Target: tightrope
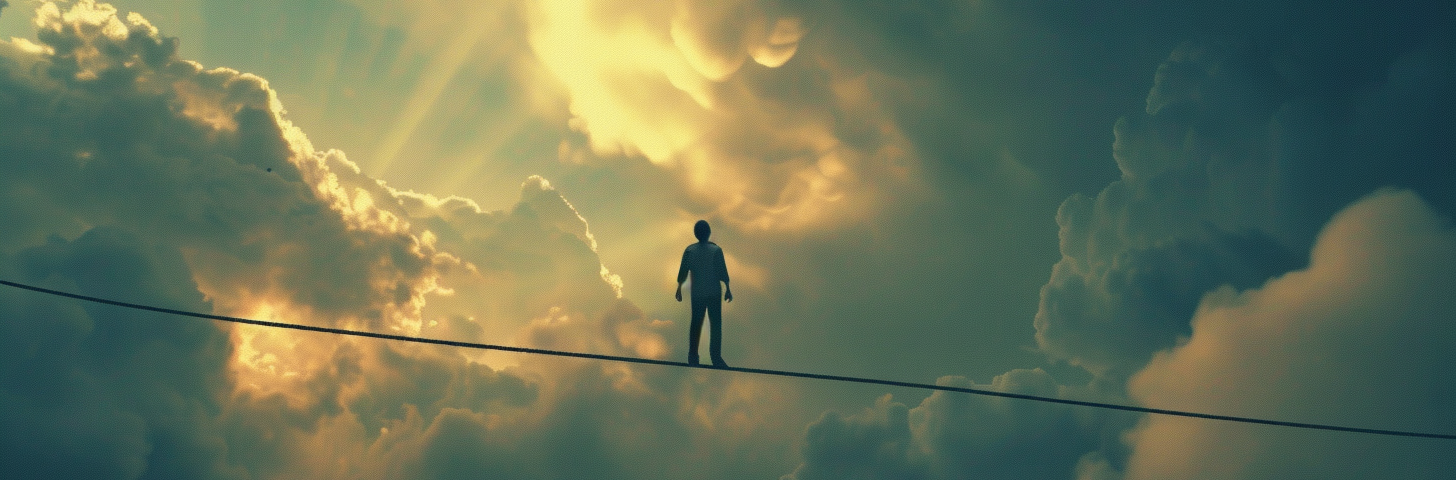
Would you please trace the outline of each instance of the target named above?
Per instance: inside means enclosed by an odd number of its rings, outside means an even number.
[[[740,367],[721,367],[662,360],[467,342],[267,321],[179,310],[125,302],[48,289],[4,280],[0,280],[0,284],[41,293],[108,305],[175,315],[267,327],[398,341],[488,350],[687,368],[879,385],[951,392],[1142,413],[1307,429],[1393,436],[1456,440],[1456,435],[1353,427],[1212,414],[1078,400],[933,384],[800,372]]]

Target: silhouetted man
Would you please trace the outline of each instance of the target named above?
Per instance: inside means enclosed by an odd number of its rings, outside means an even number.
[[[709,224],[702,219],[694,225],[694,233],[699,242],[689,245],[684,252],[678,275],[678,286],[675,296],[678,302],[682,301],[682,285],[691,272],[692,277],[688,364],[698,364],[698,348],[705,311],[711,324],[710,356],[715,367],[728,367],[721,355],[722,324],[721,320],[722,300],[732,301],[733,297],[722,249],[708,240],[711,232]],[[719,281],[723,284],[721,300]]]

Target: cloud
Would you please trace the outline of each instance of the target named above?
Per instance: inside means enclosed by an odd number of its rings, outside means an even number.
[[[800,39],[807,33],[802,18],[791,16],[771,18],[769,9],[776,5],[766,2],[740,1],[703,4],[688,2],[679,3],[671,21],[670,36],[673,43],[692,67],[705,78],[712,81],[723,81],[738,70],[750,58],[767,67],[776,68],[788,61],[796,52]]]
[[[1297,52],[1271,53],[1247,40],[1215,39],[1184,43],[1158,67],[1142,113],[1117,120],[1112,153],[1122,176],[1094,196],[1074,194],[1058,210],[1062,257],[1044,288],[1035,322],[1039,347],[1053,358],[1065,360],[1102,375],[1120,378],[1142,367],[1151,355],[1190,333],[1188,321],[1201,294],[1226,284],[1243,290],[1301,265],[1297,255],[1309,248],[1322,222],[1344,205],[1383,185],[1412,188],[1448,212],[1449,187],[1456,175],[1433,157],[1445,140],[1431,129],[1448,129],[1449,120],[1425,113],[1429,107],[1412,107],[1410,116],[1386,112],[1387,99],[1429,95],[1438,106],[1452,104],[1434,82],[1454,79],[1451,61],[1429,55],[1450,48],[1440,43],[1410,45],[1403,55],[1382,50],[1351,64],[1387,80],[1360,86],[1326,81],[1311,74],[1335,67],[1311,60],[1291,60]],[[1328,34],[1311,26],[1312,35]],[[1421,145],[1407,150],[1393,145]]]
[[[1133,401],[1150,407],[1314,423],[1445,433],[1456,430],[1456,418],[1445,405],[1456,389],[1448,368],[1456,332],[1448,321],[1456,306],[1445,293],[1456,281],[1456,229],[1411,191],[1381,190],[1336,215],[1318,237],[1306,266],[1242,291],[1227,285],[1201,296],[1193,308],[1191,331],[1133,375],[1127,388]],[[1454,470],[1450,446],[1441,441],[1300,430],[1148,415],[1133,429],[1127,418],[1102,412],[937,392],[913,409],[884,396],[872,407],[852,416],[829,412],[805,431],[802,463],[789,478],[1085,478],[1285,478],[1310,475],[1324,478],[1441,477]],[[1041,370],[1016,370],[978,387],[1050,396],[1101,395],[1100,401],[1121,401],[1095,384],[1090,389],[1061,387]],[[1141,269],[1160,264],[1186,265],[1180,257],[1145,259]],[[1187,284],[1165,276],[1150,284]],[[1209,261],[1216,268],[1231,268],[1225,263]],[[962,379],[942,379],[975,387]]]
[[[879,102],[885,91],[899,85],[899,80],[879,73],[844,69],[823,57],[790,62],[811,30],[803,12],[772,2],[577,2],[543,1],[529,9],[530,41],[536,57],[570,97],[571,127],[587,135],[587,144],[563,143],[562,160],[587,162],[599,157],[640,156],[674,172],[682,196],[702,210],[742,227],[760,230],[796,230],[809,226],[838,224],[872,214],[878,201],[893,192],[915,190],[913,151]],[[780,90],[779,83],[792,84],[795,91],[810,93],[808,98]]]
[[[38,39],[0,45],[0,273],[60,288],[242,316],[463,339],[673,359],[682,326],[638,309],[597,253],[611,227],[588,222],[595,194],[521,175],[502,180],[506,209],[483,208],[472,199],[403,191],[370,177],[342,151],[318,151],[286,117],[276,93],[262,77],[182,60],[176,45],[140,17],[82,0],[70,9],[43,5]],[[1124,465],[1116,445],[1088,454],[1123,424],[1094,415],[940,395],[909,408],[886,399],[863,414],[825,417],[804,437],[792,420],[799,397],[829,391],[715,374],[448,350],[204,324],[183,332],[153,327],[187,322],[74,305],[7,291],[1,303],[6,404],[4,444],[3,470],[25,474],[42,467],[82,476],[291,477],[475,477],[483,472],[534,477],[765,477],[795,470],[788,444],[805,441],[800,478],[838,471],[957,477],[989,472],[1020,476],[1108,475]],[[943,345],[963,345],[962,307],[1013,301],[965,288],[965,271],[1002,271],[949,253],[985,248],[960,241],[1022,220],[983,221],[965,209],[921,209],[914,107],[897,103],[924,86],[865,49],[829,46],[866,32],[823,28],[838,6],[814,12],[753,1],[721,5],[589,3],[590,12],[523,8],[521,26],[505,15],[472,27],[528,30],[534,48],[448,27],[470,18],[445,1],[414,20],[441,33],[416,48],[447,47],[442,76],[483,48],[541,91],[566,88],[580,133],[557,148],[563,160],[600,174],[650,178],[620,191],[686,200],[675,222],[710,216],[724,236],[760,235],[730,252],[766,269],[764,290],[786,299],[782,311],[820,315],[839,332],[810,347],[811,320],[752,331],[775,333],[758,359],[858,358],[889,371],[915,358],[885,359],[843,346],[882,314],[934,310],[939,322],[880,335],[881,345],[924,345],[928,331]],[[1427,147],[1443,145],[1450,59],[1440,45],[1409,52],[1365,84],[1337,88],[1328,104],[1356,106],[1326,123],[1322,102],[1302,102],[1302,86],[1279,57],[1246,45],[1190,45],[1169,58],[1169,72],[1155,78],[1152,112],[1130,117],[1116,131],[1124,185],[1063,207],[1063,260],[1048,285],[1042,349],[1094,370],[1127,375],[1185,334],[1203,292],[1226,283],[1246,288],[1293,268],[1327,214],[1380,184],[1408,181],[1439,210],[1450,171]],[[1007,190],[1036,187],[1046,170],[1018,149],[996,145],[995,167],[1020,180]],[[389,141],[431,126],[419,117],[440,94],[438,77],[417,89]],[[991,383],[1020,391],[1067,395],[1045,372],[1018,369]],[[1354,138],[1351,151],[1399,154],[1337,157],[1332,166],[1303,139]],[[920,137],[958,138],[985,118],[956,116]],[[1019,203],[956,185],[939,202]],[[828,454],[867,449],[885,454],[837,464]],[[876,290],[886,284],[922,285],[927,278],[947,279],[909,293]],[[784,282],[795,266],[827,281]],[[743,305],[739,319],[781,311]],[[406,141],[385,149],[426,158]],[[1001,56],[1029,57],[991,41]],[[1022,239],[1003,239],[1006,253],[1023,247]],[[157,361],[153,349],[186,364]],[[545,99],[533,108],[569,108]]]
[[[1027,84],[1049,90],[1042,99],[1082,91],[1041,77],[1065,67],[1082,74],[1123,61],[1094,51],[1119,42],[1176,46],[1151,76],[1137,110],[1112,126],[1113,158],[1120,179],[1091,195],[1073,195],[1058,211],[1062,258],[1043,287],[1035,321],[1038,346],[1055,361],[1067,361],[1094,373],[1091,389],[1121,403],[1126,379],[1143,368],[1154,355],[1194,333],[1190,323],[1205,293],[1223,287],[1252,289],[1274,277],[1306,266],[1304,257],[1320,228],[1338,209],[1384,184],[1413,188],[1443,211],[1454,181],[1445,154],[1450,120],[1433,112],[1449,110],[1450,71],[1449,36],[1424,21],[1406,22],[1400,19],[1432,8],[1415,4],[1403,11],[1306,15],[1312,6],[1297,3],[1278,5],[1235,4],[1233,12],[1274,12],[1294,25],[1231,21],[1228,29],[1205,22],[1233,17],[1222,10],[1195,19],[1140,5],[1119,5],[1100,14],[1139,19],[1105,29],[1109,22],[1087,22],[1094,34],[1057,30],[1051,34],[1089,40],[1084,44],[1048,51],[1047,58],[1098,64],[1083,71],[1046,60],[1027,70]],[[952,16],[952,8],[930,2],[911,2],[867,11],[905,22],[903,29],[889,28],[880,54],[906,58],[880,62],[913,70],[920,62],[959,62],[956,72],[975,77],[992,68],[977,49],[998,40],[1024,48],[1046,23],[1015,14],[1026,10],[980,1],[977,12],[1012,15]],[[925,476],[928,460],[899,427],[894,408],[877,405],[869,414],[826,417],[806,439],[804,475],[873,475],[875,471]],[[1125,456],[1114,431],[1131,424],[1104,418],[1111,426],[1084,451],[1067,455],[1062,476],[1109,478],[1119,475]],[[1030,22],[1014,42],[957,22],[987,19]],[[919,110],[900,118],[912,137],[934,129]],[[1090,12],[1029,8],[1039,16],[1086,20]],[[1391,104],[1406,105],[1414,115],[1406,117],[1386,113]],[[965,331],[920,327],[918,336]],[[1048,170],[1075,171],[1079,156]],[[1058,115],[1062,102],[1054,106],[1027,115]],[[806,446],[844,454],[835,461]],[[1389,101],[1428,97],[1433,105]],[[960,128],[944,136],[956,138],[972,128]],[[926,21],[923,10],[946,14]],[[969,124],[975,112],[953,117]],[[821,432],[835,432],[831,439],[816,440]],[[958,87],[984,86],[967,80]]]
[[[849,416],[830,411],[806,429],[802,450],[803,462],[786,480],[844,478],[1052,478],[1072,476],[1082,456],[1096,447],[1103,419],[1057,405],[937,391],[912,409],[894,400],[888,394],[878,398],[873,407]],[[1053,397],[1082,394],[1057,385],[1050,375],[1040,369],[1017,369],[998,376],[989,385],[978,385],[961,377],[943,377],[938,384]]]
[[[1066,200],[1057,213],[1062,256],[1043,291],[1035,322],[1039,346],[1053,358],[1064,359],[1102,375],[1124,376],[1144,364],[1151,353],[1170,346],[1178,336],[1187,334],[1187,320],[1202,293],[1226,283],[1248,289],[1271,276],[1299,266],[1288,245],[1263,228],[1270,223],[1264,212],[1276,207],[1266,192],[1274,188],[1271,162],[1254,146],[1266,140],[1258,128],[1274,111],[1275,103],[1247,92],[1269,92],[1268,80],[1235,60],[1242,52],[1233,47],[1188,45],[1177,50],[1160,66],[1147,100],[1147,114],[1117,120],[1113,153],[1123,177],[1092,197],[1077,194]]]
[[[163,37],[139,14],[120,19],[112,7],[83,1],[64,11],[53,4],[41,4],[37,18],[39,44],[18,40],[0,45],[0,113],[8,127],[0,137],[5,232],[0,239],[0,256],[10,277],[100,296],[198,310],[310,323],[405,331],[419,323],[419,311],[440,270],[454,263],[431,248],[396,215],[371,207],[372,197],[338,183],[324,161],[282,117],[281,107],[263,79],[227,69],[206,70],[176,57],[176,40]],[[257,329],[242,329],[87,306],[65,307],[69,314],[55,319],[56,301],[30,298],[13,302],[3,321],[16,343],[6,351],[32,356],[6,362],[9,413],[26,422],[8,422],[7,451],[34,444],[41,453],[6,457],[7,470],[23,472],[36,468],[78,469],[77,476],[131,477],[144,474],[218,478],[266,470],[295,448],[287,442],[322,418],[341,415],[351,389],[362,385],[361,370],[388,375],[388,365],[359,366],[386,352]],[[436,388],[480,383],[511,384],[454,359],[455,377]],[[24,372],[49,370],[58,374],[48,379]],[[410,362],[429,363],[434,357],[420,353]],[[83,428],[61,429],[81,418]],[[92,449],[82,438],[100,439]]]
[[[1177,337],[1188,335],[1186,323],[1204,292],[1225,284],[1245,288],[1257,285],[1269,276],[1299,265],[1281,245],[1255,232],[1239,235],[1208,231],[1202,235],[1161,241],[1141,248],[1130,248],[1093,264],[1064,261],[1054,268],[1052,281],[1043,290],[1042,304],[1035,321],[1038,343],[1054,358],[1064,358],[1097,374],[1127,375],[1128,369],[1143,365],[1154,351],[1171,346]]]
[[[111,6],[82,0],[64,10],[50,3],[40,5],[38,41],[0,42],[0,189],[0,275],[64,290],[180,309],[348,328],[663,358],[674,353],[663,335],[681,326],[651,318],[619,294],[621,286],[597,256],[594,234],[571,203],[542,178],[528,178],[513,209],[486,212],[472,200],[399,191],[362,173],[341,151],[317,151],[287,119],[276,95],[263,78],[223,68],[207,70],[176,55],[177,40],[164,37],[139,14],[121,16]],[[0,383],[6,407],[0,470],[21,478],[56,473],[87,477],[292,478],[478,477],[483,471],[547,478],[680,478],[706,472],[719,478],[764,477],[784,470],[790,435],[766,421],[793,404],[794,391],[759,379],[726,378],[707,372],[462,353],[458,350],[210,323],[61,301],[9,289],[0,308],[4,363]],[[689,458],[664,472],[663,462],[632,459]]]
[[[226,461],[227,445],[218,434],[215,414],[227,392],[226,367],[232,352],[227,331],[215,325],[174,319],[107,306],[59,303],[7,288],[0,309],[3,356],[0,373],[0,424],[7,425],[0,437],[6,451],[0,469],[15,477],[45,477],[135,478],[146,472],[156,475],[181,477],[246,478],[245,472]],[[121,298],[171,308],[207,311],[208,306],[186,275],[186,266],[178,251],[149,244],[130,231],[114,227],[96,227],[71,242],[54,236],[43,244],[5,255],[0,270],[5,276],[82,294]]]
[[[1193,319],[1193,335],[1175,348],[1160,353],[1129,382],[1132,397],[1151,407],[1361,427],[1446,433],[1456,431],[1456,417],[1448,406],[1456,388],[1450,368],[1456,330],[1446,319],[1456,316],[1456,305],[1447,293],[1456,281],[1456,228],[1410,191],[1385,190],[1362,199],[1334,217],[1318,237],[1307,269],[1291,272],[1252,290],[1221,289],[1206,296]],[[1127,478],[1287,478],[1294,475],[1327,478],[1368,478],[1372,477],[1435,478],[1456,472],[1452,446],[1443,441],[1295,430],[1153,416],[1128,435],[1133,451],[1127,467]]]
[[[785,479],[803,480],[827,478],[894,478],[915,479],[928,477],[928,469],[919,448],[914,442],[909,425],[909,414],[905,405],[892,401],[888,394],[879,398],[873,408],[849,417],[833,412],[826,412],[819,421],[809,426],[805,434],[804,456],[806,461]]]
[[[1043,288],[1034,324],[1039,348],[1053,360],[1069,362],[1093,373],[1092,389],[1114,397],[1128,387],[1124,382],[1162,351],[1182,345],[1195,331],[1209,292],[1254,289],[1275,277],[1310,266],[1298,255],[1316,246],[1316,239],[1331,216],[1369,192],[1388,186],[1412,189],[1440,214],[1451,215],[1450,186],[1456,177],[1438,157],[1443,151],[1451,121],[1431,111],[1452,108],[1446,89],[1436,86],[1456,79],[1449,56],[1449,35],[1410,33],[1437,31],[1427,22],[1396,28],[1387,16],[1412,14],[1384,12],[1341,15],[1338,20],[1306,18],[1273,29],[1257,22],[1227,27],[1192,26],[1155,72],[1140,113],[1120,118],[1114,125],[1113,155],[1120,178],[1093,195],[1074,194],[1057,212],[1061,257]],[[1210,455],[1204,463],[1169,460],[1195,456],[1157,443],[1173,444],[1189,423],[1155,418],[1157,425],[1173,425],[1140,445],[1157,454],[1136,453],[1130,476],[1242,478],[1259,472],[1198,470],[1219,461]],[[1076,472],[1080,478],[1114,478],[1122,475],[1125,454],[1114,444],[1082,457]],[[1266,451],[1254,440],[1220,438],[1225,448]],[[1221,411],[1219,396],[1205,391],[1204,410],[1239,415],[1254,413]],[[1261,367],[1283,363],[1249,350],[1245,360]],[[1141,31],[1125,32],[1128,38],[1155,38],[1156,28]],[[1426,98],[1432,103],[1421,106],[1395,99]],[[1298,5],[1274,6],[1277,17]],[[1407,105],[1405,114],[1393,114],[1394,105]],[[1169,401],[1164,408],[1184,408],[1184,404]],[[1268,460],[1255,454],[1253,464]]]
[[[466,318],[468,323],[479,324],[485,329],[469,340],[500,341],[550,309],[569,306],[577,313],[603,311],[612,307],[621,296],[622,282],[598,257],[596,241],[588,225],[571,204],[543,178],[531,177],[522,184],[519,202],[509,211],[483,211],[474,201],[458,197],[439,198],[426,194],[396,191],[375,183],[375,191],[398,201],[394,207],[400,216],[429,231],[430,244],[459,258],[459,267],[440,272],[440,282],[450,285],[450,295],[434,298],[421,314],[443,325],[446,318]],[[445,336],[451,332],[434,330]]]

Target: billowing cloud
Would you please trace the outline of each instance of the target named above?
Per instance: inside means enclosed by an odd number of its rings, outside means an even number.
[[[586,161],[595,156],[640,155],[675,172],[687,198],[714,215],[750,229],[794,229],[861,218],[872,212],[880,197],[913,184],[914,160],[908,143],[877,99],[879,88],[899,80],[873,72],[845,70],[824,59],[811,58],[789,65],[813,20],[775,1],[683,2],[542,1],[530,10],[531,44],[539,60],[569,94],[572,127],[588,136],[588,145],[562,144],[563,161]],[[790,93],[771,86],[769,81],[794,84]]]
[[[1144,115],[1118,120],[1113,153],[1123,177],[1092,197],[1074,194],[1058,210],[1062,256],[1043,291],[1036,321],[1038,344],[1054,358],[1066,359],[1097,373],[1124,376],[1144,364],[1149,356],[1187,333],[1187,320],[1204,292],[1227,283],[1243,289],[1257,285],[1268,277],[1298,266],[1295,255],[1264,229],[1271,204],[1272,161],[1259,151],[1266,137],[1258,132],[1277,107],[1272,101],[1246,93],[1270,90],[1266,79],[1232,61],[1242,53],[1224,46],[1180,48],[1158,69]],[[1206,132],[1242,129],[1213,139]]]
[[[493,123],[481,138],[517,135],[525,124],[545,119],[580,133],[562,137],[556,149],[558,165],[541,165],[539,160],[501,159],[496,139],[486,162],[506,170],[526,160],[539,170],[563,170],[563,166],[618,165],[644,159],[668,173],[640,178],[699,216],[715,216],[739,226],[760,230],[795,230],[868,218],[889,195],[918,190],[918,160],[884,100],[907,90],[907,80],[842,59],[825,49],[808,54],[804,51],[820,6],[777,1],[745,0],[706,3],[671,0],[640,2],[605,0],[513,0],[484,4],[452,0],[411,4],[353,0],[372,22],[406,31],[405,50],[423,55],[427,64],[397,114],[372,159],[361,155],[366,171],[378,174],[393,166],[434,164],[433,160],[402,150],[414,136],[439,135],[430,129],[456,129],[428,116],[456,114],[440,99],[469,94],[462,85],[499,74],[479,71],[477,63],[506,72],[508,100],[510,112],[495,112],[511,121],[483,122],[477,117],[457,119],[468,124]],[[391,173],[413,179],[432,177],[395,168]],[[457,191],[467,188],[457,180],[436,179]],[[435,172],[474,174],[449,168],[431,168]]]
[[[831,411],[807,428],[802,449],[803,463],[785,480],[900,478],[1065,478],[1073,475],[1083,455],[1097,447],[1101,419],[1058,405],[936,391],[913,409],[893,400],[888,394],[877,400],[872,408],[847,416]],[[988,385],[978,385],[960,377],[942,377],[939,384],[1054,397],[1070,394],[1041,369],[1021,369],[998,376]]]
[[[1112,154],[1121,176],[1095,195],[1072,195],[1057,211],[1061,256],[1043,290],[1035,320],[1037,344],[1050,358],[1082,367],[1094,375],[1093,389],[1117,397],[1135,372],[1144,371],[1130,387],[1135,399],[1160,399],[1153,406],[1341,425],[1350,417],[1317,416],[1291,405],[1333,392],[1351,373],[1337,361],[1310,380],[1296,374],[1298,358],[1206,339],[1201,350],[1189,348],[1204,316],[1259,298],[1258,292],[1305,277],[1294,270],[1320,271],[1321,252],[1352,213],[1330,220],[1331,216],[1369,192],[1388,186],[1408,188],[1428,202],[1391,208],[1452,214],[1450,198],[1456,175],[1441,158],[1453,121],[1437,112],[1455,106],[1441,85],[1456,81],[1449,54],[1449,40],[1414,39],[1396,31],[1378,15],[1352,15],[1335,28],[1317,21],[1298,24],[1295,36],[1318,41],[1288,42],[1282,36],[1208,36],[1179,45],[1158,67],[1140,112],[1115,122]],[[1310,471],[1353,472],[1355,477],[1377,475],[1396,458],[1383,453],[1366,458],[1320,435],[1256,430],[1236,425],[1154,418],[1157,435],[1133,434],[1135,454],[1125,465],[1122,449],[1110,444],[1082,458],[1076,471],[1080,478],[1118,478],[1124,473],[1137,478],[1203,477],[1230,478],[1301,476]],[[1188,359],[1194,354],[1233,359],[1271,377],[1257,381],[1226,370],[1203,378],[1199,388],[1183,372],[1154,367],[1174,348]],[[1264,391],[1229,387],[1230,377],[1243,378],[1262,387],[1290,392],[1289,399],[1246,410]],[[1411,298],[1363,282],[1348,293],[1352,298],[1404,303]],[[1342,458],[1319,465],[1276,459],[1296,437],[1310,444],[1293,449],[1315,458]],[[1404,348],[1393,344],[1339,354],[1357,363],[1393,355]],[[1410,474],[1448,468],[1437,462],[1411,461]],[[1380,408],[1381,401],[1365,397],[1341,411],[1351,415],[1359,408]],[[1174,392],[1199,392],[1165,399],[1152,378],[1163,378]],[[1426,452],[1435,447],[1376,440],[1380,445]],[[1362,49],[1352,48],[1348,31],[1372,40]],[[1383,205],[1402,195],[1385,194],[1365,202]],[[1342,48],[1355,54],[1335,62],[1328,52]],[[1263,339],[1252,324],[1236,335]],[[1223,452],[1237,460],[1225,462],[1211,452]],[[1396,99],[1429,98],[1429,105]],[[1405,114],[1394,114],[1391,105],[1404,105]],[[1348,338],[1363,335],[1354,330],[1341,330]],[[1419,429],[1413,423],[1385,428]],[[1332,354],[1309,354],[1326,362]],[[1188,431],[1221,433],[1184,436]],[[1242,296],[1231,292],[1259,289]],[[1392,245],[1393,251],[1416,246]]]
[[[1154,355],[1194,333],[1190,322],[1207,292],[1223,287],[1239,289],[1257,288],[1270,278],[1301,268],[1320,226],[1340,207],[1385,184],[1413,188],[1443,211],[1456,178],[1442,156],[1452,122],[1433,113],[1453,107],[1443,86],[1453,81],[1450,57],[1438,58],[1431,53],[1450,51],[1446,41],[1381,43],[1346,63],[1329,62],[1325,48],[1349,43],[1331,38],[1351,31],[1310,21],[1297,35],[1311,43],[1239,39],[1201,38],[1176,48],[1156,71],[1140,112],[1115,123],[1113,155],[1121,177],[1094,195],[1073,195],[1058,210],[1062,256],[1044,287],[1034,325],[1038,346],[1054,360],[1070,362],[1095,374],[1091,388],[1118,403],[1127,378],[1142,369]],[[1074,458],[1061,476],[1117,478],[1126,456],[1111,431],[1129,424],[1093,414],[1112,425],[1084,455]],[[892,427],[872,436],[864,425],[890,425],[885,413],[852,421],[824,421],[822,425],[860,425],[859,433],[839,435],[833,451],[868,452],[860,443],[899,445]],[[1362,37],[1392,28],[1377,16],[1352,21]],[[901,471],[922,473],[931,456],[895,455]],[[1396,99],[1430,98],[1434,105],[1408,104],[1409,117],[1385,111]],[[867,473],[888,464],[861,456],[841,467]],[[1182,467],[1177,454],[1144,458]],[[1365,82],[1334,80],[1357,69]],[[1396,145],[1421,145],[1398,150],[1410,154],[1392,155]],[[1252,360],[1278,366],[1280,359]],[[881,440],[848,441],[853,435]],[[1185,477],[1153,473],[1149,478]]]
[[[1456,304],[1448,293],[1456,283],[1456,228],[1410,191],[1382,191],[1361,200],[1334,217],[1318,237],[1307,269],[1290,272],[1252,290],[1219,289],[1203,299],[1192,322],[1193,334],[1174,349],[1159,353],[1129,384],[1132,397],[1152,407],[1360,427],[1443,433],[1456,432],[1456,415],[1449,406],[1456,393],[1452,353],[1456,348],[1456,326],[1445,320],[1456,316]],[[1127,464],[1127,478],[1442,478],[1456,471],[1456,448],[1448,441],[1306,431],[1157,416],[1151,416],[1128,436],[1134,450]]]
[[[527,178],[514,209],[488,212],[468,199],[401,192],[364,175],[341,151],[315,151],[262,78],[228,69],[208,69],[177,56],[176,45],[137,13],[121,17],[111,6],[83,0],[67,8],[42,4],[37,19],[39,41],[0,41],[0,223],[0,273],[8,278],[101,297],[272,320],[658,358],[672,354],[662,335],[675,324],[648,317],[620,294],[621,285],[597,257],[595,237],[572,205],[542,178]],[[12,476],[247,478],[323,478],[476,477],[484,473],[553,478],[682,478],[700,468],[728,478],[773,476],[786,468],[788,436],[756,415],[781,410],[792,394],[751,378],[708,382],[709,373],[561,360],[519,362],[443,349],[208,323],[62,301],[8,289],[0,306],[3,349],[3,471]],[[658,455],[697,459],[674,472],[622,459]]]
[[[6,233],[0,243],[11,278],[109,297],[152,301],[181,308],[318,324],[417,332],[424,294],[435,292],[438,270],[457,262],[433,249],[399,217],[372,206],[372,196],[340,184],[325,162],[284,119],[273,93],[261,78],[224,69],[207,70],[176,57],[176,40],[163,37],[139,14],[121,20],[110,6],[81,2],[64,11],[53,4],[42,4],[37,17],[40,44],[20,40],[4,43],[0,114],[8,127],[1,135]],[[16,344],[6,350],[30,357],[6,362],[9,415],[7,445],[29,445],[53,432],[42,454],[7,457],[7,468],[20,473],[50,468],[76,469],[76,475],[129,477],[148,474],[206,477],[282,469],[298,447],[289,443],[325,417],[338,416],[366,381],[360,372],[408,371],[413,365],[389,367],[389,347],[335,343],[263,330],[224,327],[90,307],[66,307],[68,321],[53,317],[55,302],[17,298],[4,320]],[[513,381],[454,359],[435,391],[462,384],[509,386]],[[117,422],[93,422],[94,430],[54,431],[69,418],[114,418]],[[110,444],[105,448],[66,448],[89,436]],[[439,363],[439,353],[423,352],[404,364]],[[50,380],[19,374],[59,367]],[[496,396],[485,388],[469,404]],[[386,398],[384,388],[366,396]]]
[[[114,307],[57,302],[12,289],[0,293],[0,404],[0,424],[6,426],[0,440],[6,449],[0,469],[12,477],[137,478],[144,474],[172,477],[247,478],[245,471],[227,462],[228,444],[220,434],[216,413],[226,401],[228,382],[225,370],[233,351],[227,330],[212,324],[187,322]],[[3,254],[0,273],[84,294],[123,297],[176,309],[207,310],[209,306],[188,277],[184,260],[178,251],[152,244],[124,228],[95,227],[72,241],[53,236],[42,244]]]
[[[1122,402],[1123,380],[1184,337],[1200,335],[1197,312],[1236,309],[1204,297],[1224,285],[1246,290],[1305,265],[1303,255],[1332,213],[1383,184],[1411,188],[1440,213],[1452,211],[1452,59],[1445,35],[1422,41],[1431,14],[1407,23],[1379,15],[1328,15],[1349,42],[1300,33],[1294,41],[1199,40],[1178,48],[1154,74],[1157,58],[1107,59],[1149,29],[1178,30],[1190,22],[1159,22],[1165,6],[1106,8],[1117,21],[1024,3],[587,2],[401,3],[360,0],[365,28],[345,5],[323,17],[267,10],[318,34],[325,63],[291,55],[284,64],[317,73],[313,95],[355,114],[330,117],[367,149],[319,150],[286,117],[278,94],[259,76],[187,62],[147,20],[90,2],[41,7],[38,38],[0,44],[0,275],[60,289],[225,314],[448,338],[658,358],[681,358],[682,322],[666,322],[672,263],[696,217],[713,218],[745,300],[731,306],[729,349],[747,364],[914,379],[956,371],[981,380],[1037,358],[1016,348],[1044,282],[1035,332],[1042,352],[1097,373],[1093,387],[1067,388],[1043,370],[1017,368],[982,387]],[[144,315],[0,291],[0,401],[0,470],[16,475],[338,478],[460,477],[727,478],[873,476],[956,478],[975,476],[1111,478],[1140,472],[1167,427],[1157,418],[1122,446],[1116,436],[1137,419],[1056,406],[947,394],[902,404],[887,396],[859,414],[817,416],[824,403],[861,407],[838,389],[741,376],[361,341]],[[1114,163],[1047,156],[1081,142],[1102,143],[1108,131],[1049,127],[1109,123],[1110,80],[1152,76],[1142,110],[1115,125]],[[469,198],[401,190],[372,176],[387,162],[475,189]],[[1097,188],[1104,173],[1122,178],[1096,195],[1074,196],[1060,210],[1061,259],[1047,282],[1044,267],[1056,259],[1050,208],[1070,190]],[[422,135],[459,140],[471,162],[433,155]],[[1169,381],[1157,372],[1192,368],[1172,363],[1147,370],[1139,382]],[[1061,18],[1089,19],[1097,35],[1057,25]],[[1136,398],[1164,406],[1156,391],[1134,384]],[[237,46],[261,35],[239,21]],[[1166,53],[1164,37],[1135,49]]]
[[[1058,210],[1062,258],[1042,292],[1036,323],[1038,345],[1053,358],[1065,360],[1102,375],[1121,378],[1140,368],[1153,354],[1189,334],[1189,320],[1202,294],[1223,285],[1251,289],[1270,277],[1300,267],[1299,253],[1307,250],[1323,219],[1363,194],[1385,185],[1407,186],[1433,198],[1445,199],[1456,176],[1426,149],[1411,155],[1391,155],[1384,145],[1440,142],[1431,127],[1451,125],[1422,112],[1431,107],[1413,107],[1414,116],[1402,117],[1374,108],[1348,106],[1438,90],[1434,78],[1451,78],[1450,61],[1425,55],[1423,45],[1405,59],[1378,66],[1389,79],[1373,91],[1295,74],[1288,60],[1238,41],[1202,41],[1181,45],[1158,67],[1142,113],[1117,120],[1113,154],[1122,176],[1095,196],[1073,195]],[[1297,68],[1326,68],[1313,62]]]

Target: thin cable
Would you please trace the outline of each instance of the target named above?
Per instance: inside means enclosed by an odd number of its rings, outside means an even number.
[[[1333,425],[1305,423],[1211,414],[1095,402],[941,385],[812,373],[737,367],[716,367],[661,360],[476,343],[388,334],[258,320],[186,311],[124,302],[53,290],[4,280],[0,280],[0,284],[47,294],[127,308],[198,318],[269,327],[362,337],[468,348],[667,366],[705,369],[778,376],[870,384],[954,392],[1125,411],[1297,428],[1395,436],[1456,440],[1456,435],[1350,427]]]

